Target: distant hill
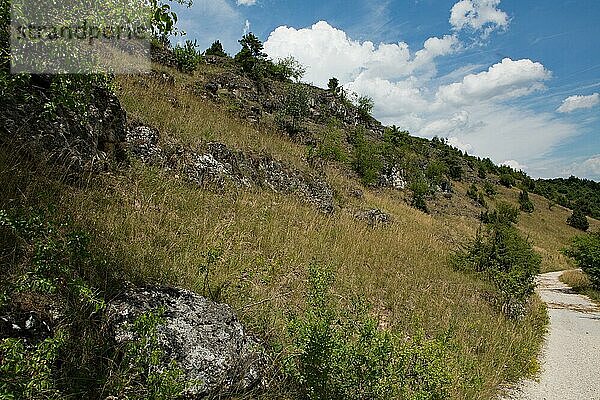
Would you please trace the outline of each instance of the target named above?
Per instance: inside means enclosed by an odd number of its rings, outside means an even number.
[[[578,208],[588,215],[596,219],[600,219],[600,183],[591,180],[579,178],[572,176],[567,179],[562,178],[550,179],[539,179],[535,181],[535,187],[534,192],[554,201],[563,206],[572,209]]]

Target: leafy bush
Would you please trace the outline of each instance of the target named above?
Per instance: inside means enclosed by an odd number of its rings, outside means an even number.
[[[309,274],[308,308],[303,315],[293,320],[289,329],[294,345],[294,354],[287,364],[288,375],[292,380],[303,398],[324,400],[331,399],[386,399],[395,398],[446,399],[449,394],[450,375],[447,366],[444,340],[427,340],[420,336],[407,340],[396,333],[378,330],[376,321],[362,308],[348,316],[339,315],[328,291],[333,281],[333,274],[327,269],[312,264]]]
[[[580,268],[588,275],[592,284],[596,289],[600,289],[600,232],[597,232],[575,237],[572,241],[570,246],[563,252],[568,256],[573,258],[578,266]]]
[[[367,96],[359,96],[356,101],[356,105],[358,109],[359,114],[363,120],[367,121],[371,118],[371,113],[374,107],[374,102],[372,98]]]
[[[472,184],[468,190],[467,192],[467,196],[478,203],[482,206],[486,207],[486,202],[482,192],[481,194],[475,184]]]
[[[519,317],[524,313],[526,303],[535,289],[534,278],[540,272],[541,257],[533,251],[530,243],[520,235],[516,229],[510,224],[496,222],[487,225],[478,231],[476,237],[466,252],[458,252],[455,262],[458,268],[477,272],[493,283],[496,289],[496,301],[504,313],[511,317]]]
[[[27,344],[21,339],[9,338],[0,340],[0,372],[5,379],[0,379],[0,399],[3,393],[13,393],[16,398],[32,398],[59,399],[71,397],[76,394],[81,397],[104,390],[113,390],[120,395],[125,394],[132,399],[171,399],[180,394],[183,383],[180,371],[173,365],[161,370],[163,358],[157,346],[156,327],[160,321],[160,314],[145,314],[133,324],[132,331],[137,339],[126,346],[120,368],[107,367],[107,362],[117,358],[103,335],[99,333],[100,315],[106,307],[101,294],[87,283],[88,276],[111,286],[103,264],[88,251],[89,237],[84,233],[70,230],[67,225],[54,226],[39,215],[16,214],[12,216],[0,209],[0,228],[8,229],[17,241],[15,253],[21,255],[15,264],[10,281],[0,282],[2,297],[1,307],[11,307],[12,301],[22,294],[36,299],[54,298],[61,308],[60,312],[67,316],[68,323],[49,337],[35,345]],[[106,368],[109,377],[106,383]]]
[[[425,176],[429,182],[433,185],[441,185],[445,180],[446,182],[445,176],[448,172],[448,168],[444,163],[437,161],[433,161],[429,163],[425,172]]]
[[[26,346],[24,339],[8,338],[0,340],[0,385],[0,398],[5,399],[59,399],[64,398],[56,384],[54,373],[58,359],[59,353],[63,348],[67,339],[66,332],[59,330],[52,336],[33,346]]]
[[[186,73],[190,73],[194,71],[197,67],[200,61],[201,57],[200,53],[197,50],[197,45],[196,41],[186,40],[183,46],[177,44],[173,50],[173,54],[176,62],[177,68],[181,71]]]
[[[522,190],[519,195],[519,198],[520,210],[529,213],[531,213],[535,210],[534,205],[530,199],[527,190]]]
[[[339,94],[340,88],[340,83],[338,79],[334,77],[333,77],[329,79],[328,84],[328,88],[329,92],[336,96]]]
[[[343,143],[343,131],[337,127],[336,121],[332,121],[323,132],[322,137],[318,138],[315,146],[310,148],[309,155],[310,160],[317,158],[327,161],[347,162],[348,158],[348,154]]]
[[[277,114],[276,119],[277,124],[292,136],[294,136],[301,132],[304,119],[308,116],[309,108],[309,92],[305,85],[298,83],[289,85],[285,96],[283,109]]]
[[[500,184],[508,188],[510,188],[515,185],[516,182],[514,177],[510,174],[508,173],[504,173],[500,175]]]
[[[376,185],[380,180],[384,166],[383,159],[379,148],[376,143],[374,143],[366,139],[360,131],[352,141],[354,145],[352,165],[354,170],[358,173],[364,185]]]
[[[492,197],[496,195],[497,193],[497,191],[493,184],[492,184],[489,182],[485,182],[484,185],[483,189],[486,195],[490,197]]]
[[[412,201],[411,205],[417,209],[427,213],[428,209],[426,201],[426,197],[429,193],[430,189],[428,184],[424,179],[419,179],[412,182],[409,187],[412,193]]]
[[[286,80],[293,79],[297,82],[303,77],[306,72],[306,68],[301,64],[292,56],[288,56],[275,62],[267,62],[269,73],[277,79],[284,81]]]
[[[586,232],[589,228],[589,222],[583,211],[580,209],[575,209],[572,214],[567,220],[567,223],[571,226],[575,228]]]

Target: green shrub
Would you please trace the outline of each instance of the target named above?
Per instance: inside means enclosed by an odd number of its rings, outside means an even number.
[[[317,139],[317,144],[309,149],[309,159],[319,158],[325,161],[331,161],[344,162],[348,161],[348,153],[343,143],[343,131],[338,128],[336,122],[333,120],[323,132],[321,137]]]
[[[515,224],[518,222],[519,210],[518,208],[506,202],[499,202],[497,205],[495,210],[490,212],[488,211],[482,214],[481,219],[483,223],[490,224],[497,224],[506,225]]]
[[[294,345],[294,354],[287,364],[288,377],[292,379],[302,398],[323,400],[334,399],[388,399],[395,398],[444,399],[449,396],[450,375],[447,366],[444,340],[427,340],[420,336],[407,340],[396,333],[378,330],[376,321],[371,318],[363,307],[359,307],[357,312],[347,316],[339,315],[328,290],[334,278],[331,271],[312,264],[309,274],[308,308],[303,315],[293,320],[289,329]]]
[[[298,83],[291,84],[287,89],[284,100],[284,106],[279,112],[276,117],[276,121],[279,126],[292,136],[299,134],[302,130],[302,125],[309,112],[309,92],[305,85]]]
[[[478,200],[478,190],[475,184],[472,184],[467,191],[467,196],[473,200],[476,201]]]
[[[57,226],[48,222],[40,215],[17,214],[11,215],[0,209],[0,228],[9,229],[17,240],[18,250],[14,253],[22,256],[16,263],[22,270],[15,268],[10,282],[1,282],[0,288],[3,295],[3,306],[8,308],[14,298],[24,293],[38,299],[53,297],[61,307],[61,312],[68,317],[68,323],[51,336],[35,346],[27,345],[20,339],[1,339],[0,344],[0,372],[5,379],[0,379],[0,399],[3,393],[14,393],[16,398],[39,399],[59,399],[71,397],[76,393],[80,397],[88,398],[87,394],[105,391],[132,399],[172,399],[181,394],[184,383],[181,372],[173,363],[163,369],[164,355],[158,347],[156,328],[161,321],[159,313],[143,314],[130,328],[136,339],[126,345],[120,366],[106,365],[119,359],[105,337],[99,333],[99,315],[105,308],[104,298],[86,282],[87,275],[110,285],[103,265],[88,251],[89,237],[84,233],[72,230],[65,224]]]
[[[497,193],[497,191],[493,184],[492,184],[489,182],[485,182],[484,185],[483,189],[486,195],[490,197],[492,197],[496,195]]]
[[[429,163],[425,172],[425,176],[430,183],[434,185],[441,185],[445,180],[445,176],[448,172],[448,168],[444,163],[437,161],[433,161]]]
[[[59,330],[54,335],[33,346],[26,345],[23,339],[8,338],[0,340],[0,399],[61,399],[65,397],[57,387],[55,372],[59,354],[63,348],[67,339],[66,332]]]
[[[582,210],[577,208],[573,212],[571,216],[567,219],[567,223],[571,226],[575,228],[586,232],[589,228],[589,222],[586,216]]]
[[[487,172],[485,167],[481,165],[478,168],[478,177],[482,179],[485,179],[487,176]]]
[[[358,109],[359,114],[363,120],[368,121],[371,117],[371,113],[374,107],[374,102],[372,98],[367,96],[359,96],[356,101],[356,105]]]
[[[267,69],[270,74],[277,79],[284,81],[291,79],[295,80],[297,83],[303,77],[306,72],[306,68],[301,64],[292,56],[288,56],[275,62],[267,61]]]
[[[483,193],[479,192],[479,190],[474,183],[468,188],[467,192],[467,196],[478,203],[482,206],[486,207],[486,202]]]
[[[500,184],[508,188],[510,188],[515,185],[516,182],[514,177],[510,174],[508,173],[504,173],[500,175]]]
[[[411,191],[412,195],[412,201],[411,205],[417,209],[422,211],[428,214],[428,209],[426,201],[426,197],[429,193],[430,189],[429,185],[424,179],[419,179],[412,182],[409,187]]]
[[[582,269],[588,276],[592,284],[595,288],[600,290],[600,232],[597,232],[575,237],[572,241],[570,246],[563,252],[568,256],[574,259],[578,267]]]
[[[183,46],[177,44],[173,50],[173,54],[176,62],[177,68],[181,71],[187,73],[192,73],[197,67],[201,59],[201,55],[197,50],[197,45],[196,41],[186,40]]]
[[[525,306],[535,287],[534,281],[535,277],[540,271],[541,257],[533,251],[531,244],[519,234],[515,227],[509,224],[496,222],[488,225],[479,230],[474,241],[465,252],[459,252],[455,261],[459,269],[470,270],[477,272],[493,283],[496,289],[495,300],[505,314],[511,317],[520,317],[524,312]]]
[[[361,178],[364,185],[375,185],[379,183],[383,171],[384,165],[383,159],[381,152],[377,143],[367,140],[362,133],[357,133],[356,137],[353,139],[354,145],[352,165],[355,172],[357,172]]]
[[[530,199],[527,190],[522,190],[519,195],[519,198],[520,210],[529,213],[531,213],[535,210],[534,205]]]
[[[205,51],[205,55],[208,56],[227,57],[227,55],[224,50],[222,44],[218,39],[217,41],[213,42],[211,46]]]

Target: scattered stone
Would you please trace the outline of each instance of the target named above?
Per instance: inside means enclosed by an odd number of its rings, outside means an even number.
[[[26,345],[36,345],[52,335],[52,330],[50,326],[50,322],[41,317],[38,313],[32,311],[28,312],[12,313],[8,315],[0,316],[0,339],[5,338],[17,338],[24,339]]]
[[[360,199],[364,198],[364,194],[362,190],[358,189],[352,189],[354,190],[350,190],[349,193],[350,196],[355,198]]]
[[[388,224],[392,222],[392,219],[390,215],[386,213],[379,209],[372,209],[370,210],[362,211],[354,215],[356,218],[362,220],[366,221],[369,226],[374,227],[381,224]]]
[[[186,395],[198,398],[209,395],[241,394],[263,385],[266,371],[266,359],[264,347],[254,338],[248,334],[229,306],[212,302],[192,292],[183,289],[160,287],[143,288],[129,289],[117,299],[109,303],[106,315],[106,325],[111,335],[118,344],[124,344],[133,339],[133,334],[126,328],[142,314],[162,308],[164,323],[157,328],[158,341],[168,358],[176,360],[188,380],[193,384]]]
[[[129,129],[126,135],[126,140],[127,146],[132,155],[140,159],[145,163],[161,163],[164,159],[164,155],[158,143],[159,141],[159,134],[157,130],[146,126],[136,126]]]

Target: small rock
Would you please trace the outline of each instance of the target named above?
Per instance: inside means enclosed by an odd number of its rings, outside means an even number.
[[[370,225],[368,226],[374,227],[380,224],[386,224],[391,223],[392,219],[390,215],[386,213],[379,209],[370,209],[372,210],[363,211],[354,215],[358,219],[364,220]]]

